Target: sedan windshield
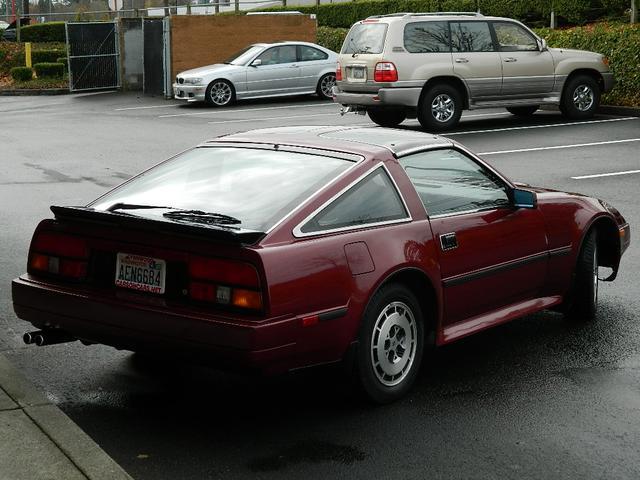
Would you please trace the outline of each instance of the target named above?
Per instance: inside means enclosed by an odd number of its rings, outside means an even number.
[[[348,160],[316,155],[273,150],[223,147],[199,147],[163,163],[145,172],[113,190],[88,206],[97,210],[112,211],[125,209],[126,213],[160,220],[202,223],[205,216],[210,223],[226,223],[245,229],[265,232],[319,189],[354,164]],[[167,213],[178,209],[189,212]]]
[[[251,45],[236,53],[224,61],[223,63],[227,64],[236,65],[245,65],[256,55],[264,49],[264,47],[260,46]]]
[[[344,42],[341,52],[343,54],[377,54],[382,53],[387,29],[387,25],[380,23],[360,23],[353,26],[349,32]]]

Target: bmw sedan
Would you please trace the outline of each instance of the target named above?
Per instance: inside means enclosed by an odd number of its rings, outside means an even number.
[[[29,251],[27,272],[12,282],[14,312],[37,329],[24,334],[25,342],[39,346],[79,340],[86,344],[99,343],[123,349],[177,353],[203,359],[221,368],[243,368],[273,374],[319,364],[345,362],[360,390],[376,403],[390,402],[405,394],[414,382],[425,351],[547,308],[556,310],[577,321],[590,321],[598,317],[598,283],[615,279],[622,256],[630,242],[630,226],[614,207],[597,198],[514,183],[456,141],[424,133],[377,128],[315,126],[265,129],[226,136],[203,143],[136,176],[85,206],[51,206],[54,217],[42,221],[35,230]]]
[[[249,46],[222,63],[189,70],[179,73],[173,86],[175,98],[190,101],[205,101],[213,106],[225,106],[242,99],[296,95],[315,94],[324,99],[331,99],[335,79],[336,53],[316,44],[301,42],[283,42],[268,44],[262,43]]]

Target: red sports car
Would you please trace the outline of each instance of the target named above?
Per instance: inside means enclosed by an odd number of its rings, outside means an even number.
[[[630,227],[620,213],[606,202],[585,196],[514,184],[461,145],[448,139],[423,133],[382,128],[292,127],[252,131],[214,139],[153,167],[83,207],[51,207],[56,218],[43,220],[35,231],[30,248],[27,273],[13,281],[13,301],[16,314],[40,330],[25,334],[25,342],[40,345],[76,340],[127,349],[175,351],[211,360],[223,368],[245,367],[271,374],[328,362],[349,361],[364,392],[375,402],[389,402],[405,394],[415,380],[426,346],[441,345],[539,310],[554,308],[582,321],[595,317],[598,297],[598,266],[611,268],[606,281],[614,280],[623,253],[630,243]]]

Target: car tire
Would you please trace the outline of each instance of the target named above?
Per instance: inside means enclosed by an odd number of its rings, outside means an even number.
[[[355,357],[354,379],[359,389],[370,401],[380,404],[386,404],[398,399],[407,393],[416,379],[424,351],[424,326],[423,315],[417,300],[411,291],[399,284],[388,284],[380,289],[372,298],[364,314],[359,337],[358,348]]]
[[[371,108],[366,110],[370,119],[379,126],[386,127],[395,127],[402,123],[406,118],[406,113],[403,109],[377,108]]]
[[[232,84],[226,80],[222,79],[217,79],[208,84],[205,94],[205,101],[209,104],[216,107],[222,107],[230,105],[235,102],[235,90]]]
[[[428,131],[440,131],[447,130],[455,126],[461,117],[463,104],[461,93],[454,87],[443,83],[432,87],[423,94],[418,109],[418,119],[423,128]]]
[[[510,113],[516,116],[521,117],[528,117],[532,115],[539,109],[539,105],[533,105],[529,106],[509,107],[505,109]]]
[[[574,280],[569,309],[566,313],[570,319],[580,321],[590,321],[595,319],[597,311],[598,299],[598,264],[597,235],[595,231],[591,230],[583,242],[574,273]]]
[[[586,75],[579,75],[570,78],[564,88],[560,104],[560,109],[563,115],[570,119],[584,119],[592,117],[599,106],[601,94],[599,86],[596,80],[590,76]]]
[[[333,92],[332,90],[336,83],[336,78],[335,73],[327,73],[321,77],[318,83],[316,91],[317,95],[322,99],[327,100],[333,100]]]

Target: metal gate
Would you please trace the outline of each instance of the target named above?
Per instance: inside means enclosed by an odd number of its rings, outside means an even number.
[[[162,19],[143,19],[143,26],[143,93],[150,95],[163,95],[165,92],[165,80],[164,51],[164,28]]]
[[[71,91],[80,91],[115,88],[120,86],[118,27],[116,22],[74,22],[66,24],[66,34],[69,51],[69,87]]]

